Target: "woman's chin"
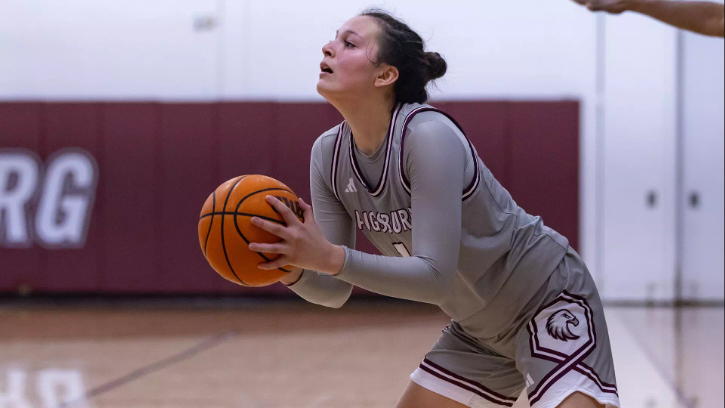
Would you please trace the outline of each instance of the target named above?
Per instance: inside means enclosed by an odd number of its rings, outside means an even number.
[[[326,82],[324,79],[320,79],[317,84],[317,92],[322,96],[327,99],[329,94],[333,91],[330,88],[329,84],[325,83]]]

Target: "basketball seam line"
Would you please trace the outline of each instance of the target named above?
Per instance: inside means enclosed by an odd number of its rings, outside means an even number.
[[[229,259],[225,245],[224,232],[224,221],[221,224],[221,234],[222,248],[228,265],[230,269],[233,274],[239,281],[242,285],[247,286],[251,286],[242,280],[241,280],[234,270]],[[230,189],[227,195],[222,211],[225,211],[230,197],[234,189],[243,178],[244,180],[244,175],[238,179]]]
[[[201,217],[200,216],[200,220],[207,217],[217,215],[234,215],[239,216],[256,217],[272,222],[282,225],[286,225],[285,221],[280,221],[276,219],[256,214],[245,213],[235,212],[215,212],[213,213],[208,213]]]
[[[245,243],[250,244],[250,242],[246,237],[241,231],[238,225],[238,223],[236,217],[234,219],[234,224],[235,228],[240,236],[245,242]],[[272,260],[266,257],[263,253],[254,251],[267,262],[271,262]],[[291,272],[281,267],[277,269],[287,273]],[[236,213],[230,213],[226,215],[234,214],[238,214]],[[278,222],[277,220],[274,221]]]
[[[242,204],[245,200],[253,195],[257,194],[261,192],[277,190],[285,191],[295,196],[297,195],[291,190],[279,187],[274,187],[255,191],[242,198],[237,205],[233,214],[242,214],[246,215],[248,213],[240,213],[237,211]],[[244,235],[239,228],[236,216],[234,222],[235,227],[238,233],[247,244],[251,243]],[[261,258],[267,262],[271,262],[271,260],[264,255],[264,254],[260,252],[256,252]],[[292,272],[282,267],[277,268],[277,269],[286,273]],[[251,215],[253,216],[257,216],[261,218],[264,218],[258,215]],[[226,208],[226,204],[223,210],[224,212]],[[273,221],[278,222],[277,219]],[[277,211],[272,207],[275,212]]]

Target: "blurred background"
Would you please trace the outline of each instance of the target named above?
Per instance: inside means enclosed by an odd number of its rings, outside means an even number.
[[[592,13],[568,0],[470,1],[389,0],[385,2],[260,0],[0,0],[0,407],[393,407],[409,378],[448,320],[436,307],[383,298],[359,289],[340,311],[307,304],[282,285],[251,289],[234,285],[215,274],[199,249],[196,226],[202,203],[221,182],[242,174],[265,174],[283,181],[302,197],[309,199],[309,152],[315,139],[343,118],[315,92],[322,50],[340,25],[369,6],[383,7],[405,21],[448,61],[448,73],[430,89],[431,103],[453,115],[468,133],[483,160],[520,206],[566,236],[585,259],[604,300],[623,407],[720,407],[725,406],[723,372],[723,301],[725,289],[724,40],[680,31],[640,15],[611,16]],[[376,252],[360,235],[357,249]]]

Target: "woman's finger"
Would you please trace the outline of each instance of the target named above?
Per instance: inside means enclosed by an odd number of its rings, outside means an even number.
[[[305,202],[301,197],[299,200],[300,206],[303,211],[303,217],[305,221],[305,223],[314,222],[314,216],[313,212],[312,207]]]
[[[272,261],[258,264],[258,268],[260,269],[267,270],[274,270],[289,264],[290,263],[288,257],[283,255],[276,259]]]
[[[249,249],[256,252],[265,253],[275,253],[282,254],[287,252],[287,246],[280,243],[273,244],[257,243],[249,243]]]
[[[279,237],[285,240],[288,236],[285,226],[277,223],[262,219],[258,217],[252,217],[251,222],[254,225]]]
[[[280,200],[276,197],[268,195],[266,198],[268,202],[283,218],[287,226],[297,225],[294,223],[301,223],[297,217],[292,211],[289,207],[288,207]]]

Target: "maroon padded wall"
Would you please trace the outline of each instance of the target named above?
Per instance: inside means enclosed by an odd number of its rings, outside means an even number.
[[[0,292],[14,292],[22,287],[41,292],[149,293],[249,293],[290,292],[279,285],[255,289],[242,288],[217,276],[205,261],[198,244],[196,226],[201,205],[209,194],[222,182],[241,174],[265,174],[283,181],[303,198],[309,198],[309,151],[316,137],[342,120],[330,104],[253,102],[193,103],[21,103],[0,103],[0,149],[21,148],[35,153],[45,163],[50,155],[65,147],[79,147],[91,153],[98,164],[99,178],[86,244],[82,249],[44,249],[35,244],[27,248],[7,248],[0,245]],[[579,103],[574,101],[537,102],[460,101],[432,103],[454,116],[464,129],[487,167],[527,212],[542,216],[546,224],[567,236],[575,249],[578,245]],[[358,249],[375,252],[370,244],[359,234]],[[0,234],[4,234],[4,215],[0,213]]]

